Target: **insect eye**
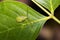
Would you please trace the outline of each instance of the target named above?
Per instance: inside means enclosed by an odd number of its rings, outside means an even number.
[[[16,19],[17,22],[22,22],[28,18],[25,16],[18,16]]]

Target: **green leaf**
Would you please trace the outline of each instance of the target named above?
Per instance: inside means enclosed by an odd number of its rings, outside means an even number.
[[[34,1],[40,5],[44,6],[46,8],[51,12],[55,12],[54,11],[60,4],[60,0],[32,0]]]
[[[48,19],[48,17],[46,17],[41,14],[40,14],[25,4],[24,4],[20,2],[0,2],[0,40],[35,40],[38,35],[39,32],[42,28],[44,24]],[[23,16],[23,17],[22,18],[22,16]],[[26,17],[26,18],[25,19],[25,17]],[[19,20],[20,20],[20,21],[19,22]]]

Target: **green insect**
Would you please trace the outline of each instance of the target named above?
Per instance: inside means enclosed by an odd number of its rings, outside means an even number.
[[[17,16],[16,19],[17,22],[22,22],[28,19],[28,6],[27,8],[27,12],[26,16]]]
[[[18,16],[16,19],[17,22],[22,22],[28,18],[25,16]]]

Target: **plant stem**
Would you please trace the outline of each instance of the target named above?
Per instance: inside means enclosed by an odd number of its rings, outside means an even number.
[[[42,7],[39,3],[34,0],[32,0],[33,2],[45,12],[49,15],[51,15],[46,9]]]
[[[60,24],[60,20],[58,19],[54,16],[51,17],[56,21],[56,22]]]

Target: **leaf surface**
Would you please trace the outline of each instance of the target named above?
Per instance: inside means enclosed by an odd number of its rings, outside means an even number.
[[[36,2],[40,5],[41,5],[46,8],[51,12],[55,12],[54,11],[60,4],[60,0],[32,0]]]
[[[4,1],[6,2],[0,2],[0,40],[35,40],[39,32],[43,26],[46,21],[47,21],[47,17],[46,17],[43,15],[37,12],[30,7],[25,4],[22,4],[24,3],[13,1],[15,2],[10,2],[6,1],[8,2]],[[26,17],[28,18],[24,19],[24,22],[22,19],[20,22],[17,20],[16,20],[18,16],[21,20],[21,17],[22,16]],[[28,7],[28,11],[27,9]],[[18,21],[18,22],[17,23],[17,21]]]

